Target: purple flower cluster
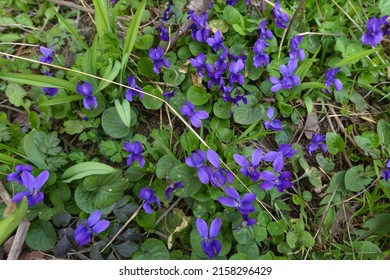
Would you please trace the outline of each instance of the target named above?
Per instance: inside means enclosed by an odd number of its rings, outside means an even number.
[[[46,170],[42,172],[35,178],[31,173],[33,169],[31,165],[17,164],[15,167],[15,172],[11,173],[7,175],[7,181],[15,181],[20,184],[24,186],[28,191],[17,192],[12,199],[13,202],[21,202],[24,196],[28,201],[28,206],[30,207],[40,203],[43,199],[44,195],[41,191],[41,189],[48,179],[50,174],[49,175],[49,171]]]
[[[201,150],[196,151],[191,155],[186,157],[185,160],[187,166],[197,169],[198,179],[204,184],[211,184],[219,188],[223,186],[227,183],[232,183],[233,179],[232,173],[226,170],[220,166],[220,161],[218,156],[215,151],[210,149],[206,153]],[[207,161],[210,161],[211,167],[207,165]]]
[[[40,47],[40,51],[42,55],[42,57],[38,60],[41,62],[47,63],[49,64],[54,60],[53,51],[53,46],[50,46],[50,48],[46,48],[42,46]]]
[[[193,23],[190,27],[191,33],[193,39],[199,42],[204,42],[208,39],[210,34],[210,30],[207,24],[208,20],[208,16],[207,12],[205,12],[200,16],[192,11],[191,15],[190,13],[190,18],[192,19]]]
[[[76,242],[77,242],[79,246],[82,246],[90,242],[93,234],[98,234],[106,230],[109,226],[110,222],[107,220],[101,220],[101,211],[99,210],[95,210],[97,211],[92,212],[88,219],[87,218],[87,223],[86,225],[82,224],[78,225],[74,233],[74,238]]]
[[[298,59],[302,61],[305,59],[305,53],[303,49],[299,48],[299,46],[303,38],[303,36],[295,36],[291,38],[290,43],[290,50],[289,55],[293,60],[293,58]]]
[[[82,82],[84,83],[79,84],[76,86],[76,90],[77,92],[85,97],[83,100],[83,105],[87,110],[96,109],[98,105],[96,97],[92,94],[93,89],[91,84],[87,82]]]
[[[380,43],[385,35],[388,34],[389,30],[389,24],[387,21],[388,15],[387,15],[380,18],[376,18],[374,17],[369,19],[366,24],[366,33],[364,33],[361,39],[362,43],[373,47]]]
[[[292,186],[291,179],[291,173],[288,171],[284,171],[279,175],[279,172],[281,172],[285,165],[285,158],[288,159],[294,156],[297,152],[288,144],[282,144],[277,151],[271,151],[264,155],[261,149],[259,148],[254,151],[252,155],[252,163],[245,157],[238,154],[234,154],[233,157],[237,164],[241,166],[240,172],[246,177],[249,177],[253,182],[257,182],[260,178],[263,182],[258,186],[263,189],[268,190],[275,186],[281,192],[285,189]],[[272,163],[273,171],[278,174],[277,176],[272,172],[267,170],[261,172],[258,170],[260,165],[262,161]]]

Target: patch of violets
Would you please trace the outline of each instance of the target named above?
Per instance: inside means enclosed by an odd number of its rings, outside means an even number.
[[[285,171],[277,175],[270,171],[267,170],[265,171],[260,172],[260,177],[263,181],[260,183],[259,187],[264,190],[269,190],[275,187],[279,192],[283,192],[285,189],[293,187],[292,186],[291,178],[291,174],[289,171]]]
[[[92,212],[87,220],[87,224],[79,224],[74,232],[74,238],[76,242],[77,242],[79,246],[83,246],[88,243],[91,242],[93,233],[94,234],[98,234],[106,230],[109,226],[110,222],[107,220],[102,220],[101,218],[101,214],[102,214],[100,210],[95,210],[97,211]]]
[[[145,164],[145,160],[142,155],[143,150],[142,145],[139,141],[135,141],[134,143],[129,142],[125,142],[124,145],[124,147],[125,151],[129,153],[126,164],[129,166],[135,161],[139,162],[140,169],[141,167],[142,169]]]
[[[40,51],[42,55],[39,61],[42,62],[50,64],[54,59],[53,52],[53,46],[50,46],[50,48],[48,48],[41,46],[40,49]]]
[[[366,24],[366,31],[363,35],[361,39],[362,43],[374,47],[380,43],[383,39],[384,35],[387,35],[389,32],[389,24],[387,21],[388,15],[378,18],[374,17],[369,19]]]
[[[269,55],[265,52],[266,47],[270,46],[269,45],[266,40],[270,40],[273,38],[273,34],[271,30],[266,29],[267,22],[268,21],[264,20],[260,23],[259,28],[259,37],[256,41],[253,48],[254,56],[253,61],[253,65],[257,68],[264,65],[264,66],[268,66],[270,59]]]
[[[305,57],[305,53],[303,49],[299,48],[299,46],[303,38],[303,36],[295,36],[291,38],[290,43],[290,50],[289,54],[290,58],[295,58],[301,61],[304,61]]]
[[[226,206],[229,207],[235,208],[243,215],[247,215],[255,211],[255,208],[253,204],[256,198],[256,195],[252,193],[246,193],[241,198],[239,194],[234,188],[230,187],[226,187],[224,191],[225,191],[226,196],[219,197],[218,200],[221,204]]]
[[[256,182],[259,178],[259,173],[257,170],[261,162],[263,157],[263,153],[262,149],[258,148],[252,154],[252,162],[250,163],[248,159],[246,157],[239,154],[234,154],[233,157],[236,163],[241,166],[240,172],[246,177],[248,177],[254,182]]]
[[[264,120],[263,123],[264,127],[266,130],[281,131],[283,128],[283,122],[277,119],[276,120],[276,115],[277,115],[274,109],[275,108],[269,107],[266,114],[269,120]]]
[[[222,224],[222,222],[220,218],[215,218],[211,223],[209,228],[206,222],[201,218],[197,218],[196,222],[196,226],[199,233],[202,238],[203,238],[202,243],[202,248],[205,254],[211,259],[213,259],[215,255],[219,254],[222,247],[220,241],[216,240],[217,237],[220,231]]]
[[[312,153],[320,148],[321,148],[323,153],[327,153],[327,147],[325,143],[324,143],[326,139],[326,136],[321,134],[315,133],[314,133],[310,143],[308,146],[308,151],[311,156],[312,156]]]
[[[164,23],[169,20],[169,16],[171,5],[170,1],[169,3],[168,1],[168,6],[164,11],[163,15],[161,18],[161,25],[160,30],[158,36],[162,41],[169,41],[169,33],[167,29],[165,28]]]
[[[90,83],[86,82],[82,82],[76,86],[76,90],[77,92],[85,97],[83,100],[83,105],[87,110],[96,109],[98,105],[98,103],[96,97],[92,94],[93,90],[92,86]]]
[[[192,19],[193,23],[190,27],[191,33],[193,39],[199,42],[204,42],[210,37],[210,33],[211,31],[209,28],[207,24],[208,20],[208,13],[206,12],[202,13],[202,15],[197,14],[192,11],[190,11],[190,18]]]
[[[7,180],[10,181],[15,181],[19,184],[23,184],[22,178],[22,174],[23,172],[27,172],[31,173],[33,171],[33,167],[31,165],[17,164],[15,166],[15,172],[13,172],[7,175]]]
[[[159,209],[160,207],[161,209],[161,203],[157,197],[156,198],[155,192],[153,189],[149,188],[142,188],[139,192],[138,197],[144,200],[143,208],[146,213],[148,214],[152,214],[153,210],[152,207],[155,203]]]

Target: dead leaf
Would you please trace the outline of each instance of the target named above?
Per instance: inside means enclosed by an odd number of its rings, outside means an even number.
[[[320,126],[319,128],[318,116],[316,112],[310,112],[312,113],[308,114],[304,128],[304,132],[307,139],[312,139],[313,135],[313,133],[319,131]]]

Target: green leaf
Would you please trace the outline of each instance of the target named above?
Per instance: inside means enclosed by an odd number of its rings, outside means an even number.
[[[100,38],[103,38],[105,32],[109,32],[111,31],[109,17],[110,17],[109,12],[108,1],[106,0],[93,0],[94,5],[95,9],[95,16],[96,30]]]
[[[118,99],[116,99],[115,102],[115,107],[117,112],[123,123],[124,124],[129,128],[130,128],[131,122],[131,113],[130,102],[126,99],[122,99],[122,105]]]
[[[57,240],[56,232],[54,228],[50,222],[42,220],[39,220],[32,223],[27,233],[26,238],[26,242],[29,247],[35,250],[41,250],[43,251],[53,249]]]
[[[239,244],[246,244],[250,243],[254,241],[256,237],[256,232],[259,230],[260,226],[258,225],[254,225],[252,226],[244,226],[237,229],[233,229],[233,235],[236,240]]]
[[[241,26],[244,26],[244,19],[243,17],[237,9],[230,5],[227,5],[223,11],[223,14],[224,18],[228,24],[232,25],[235,24],[241,24]]]
[[[155,76],[155,72],[153,70],[154,64],[152,60],[148,57],[141,57],[137,62],[137,69],[139,73],[140,74],[147,77],[151,77]]]
[[[18,226],[25,216],[27,212],[28,206],[28,202],[26,197],[24,197],[18,208],[12,213],[2,220],[0,220],[0,246],[7,240]]]
[[[134,254],[133,259],[136,260],[169,260],[169,254],[168,250],[162,241],[158,240],[159,239],[150,238],[143,243],[140,248],[142,252],[138,252]]]
[[[114,138],[122,138],[128,135],[130,132],[129,128],[125,125],[118,113],[116,108],[112,107],[110,107],[103,112],[102,119],[102,126],[105,132],[105,133]]]
[[[75,193],[74,194],[74,199],[77,206],[83,211],[87,213],[91,213],[96,210],[100,210],[105,214],[111,213],[114,207],[114,204],[109,206],[110,207],[103,208],[99,208],[94,205],[94,200],[96,196],[96,192],[87,191],[82,185],[79,185],[76,189]]]
[[[390,154],[390,124],[384,120],[382,119],[378,121],[377,128],[377,132],[380,139],[380,143],[385,146],[385,147],[388,151]]]
[[[287,233],[286,240],[286,241],[288,245],[291,249],[294,249],[296,247],[296,243],[298,242],[297,234],[296,236],[295,232],[290,231]]]
[[[137,222],[139,226],[140,226],[143,228],[153,228],[155,224],[157,219],[157,215],[156,211],[154,211],[150,214],[148,214],[144,211],[140,211],[137,216],[136,219]]]
[[[163,155],[158,161],[156,165],[156,176],[161,179],[165,178],[174,167],[180,164],[180,161],[176,159],[177,158],[172,155]]]
[[[65,25],[68,30],[72,33],[80,44],[86,49],[90,48],[88,46],[78,33],[72,26],[73,25],[69,24],[67,20],[58,13],[55,10],[54,12],[55,14],[61,23]]]
[[[15,106],[18,107],[22,106],[24,104],[24,100],[23,99],[27,94],[22,87],[17,84],[13,83],[11,83],[7,86],[6,91],[6,96],[7,96],[10,103]]]
[[[102,76],[106,81],[101,80],[101,81],[98,87],[97,91],[100,91],[104,89],[111,84],[107,81],[113,81],[118,75],[121,69],[121,63],[117,60],[115,60],[113,64],[111,60],[109,66],[107,66]]]
[[[257,99],[253,96],[248,96],[248,104],[246,105],[242,104],[234,109],[233,114],[234,121],[239,124],[248,125],[250,125],[263,119],[265,115],[265,111],[263,105],[257,103]]]
[[[64,130],[67,134],[72,135],[78,134],[82,132],[84,129],[84,128],[81,121],[77,119],[78,120],[68,120],[64,122],[63,127],[64,125]]]
[[[10,165],[22,164],[25,163],[19,160],[2,153],[0,153],[0,162]]]
[[[373,243],[369,241],[355,241],[351,243],[354,249],[358,254],[358,259],[364,260],[371,259],[379,259],[382,254],[381,250],[378,246]]]
[[[135,43],[136,48],[142,50],[149,50],[153,45],[154,40],[154,36],[153,35],[145,34],[147,35],[143,35],[139,37],[138,37]]]
[[[361,59],[380,50],[379,48],[373,48],[375,49],[364,50],[346,57],[341,60],[338,62],[333,66],[334,68],[341,67],[341,66],[353,64],[357,62]]]
[[[75,91],[75,85],[65,80],[59,78],[42,75],[33,74],[11,73],[0,73],[0,79],[1,79],[21,84],[26,84],[39,87],[45,87],[62,88],[66,89],[70,91]]]
[[[271,236],[275,236],[282,235],[284,233],[284,229],[282,225],[280,223],[276,222],[270,222],[267,227],[267,229]]]
[[[330,154],[335,155],[341,152],[345,149],[345,143],[342,137],[339,135],[333,132],[329,132],[327,133],[326,134],[326,145]]]
[[[348,170],[347,171],[345,175],[345,183],[346,189],[356,192],[358,192],[364,189],[372,180],[373,173],[366,169],[366,171],[363,166],[364,165],[359,165],[353,167]]]
[[[199,147],[199,140],[196,136],[192,131],[188,131],[188,132],[183,133],[180,138],[180,143],[184,151],[185,150],[187,152],[191,152],[197,150]]]
[[[85,98],[81,95],[72,95],[68,96],[57,96],[41,103],[39,106],[49,106],[60,105],[68,103],[75,101],[79,101],[84,99]]]
[[[109,174],[117,170],[112,167],[102,163],[98,162],[84,162],[72,166],[65,170],[62,176],[62,180],[66,183],[92,175],[105,174]]]
[[[215,19],[217,20],[213,20],[209,21],[209,25],[214,32],[216,32],[218,30],[222,33],[226,33],[229,29],[229,27],[226,21],[221,19]]]
[[[315,244],[315,240],[312,236],[308,231],[305,231],[299,234],[298,235],[299,241],[302,242],[303,245],[308,248],[313,247]]]
[[[209,93],[207,93],[204,87],[199,85],[194,85],[190,87],[187,92],[187,99],[195,105],[202,105],[208,102],[208,101],[211,96]]]
[[[184,186],[184,188],[178,189],[176,190],[175,194],[180,197],[189,197],[198,192],[202,185],[198,178],[198,177],[195,176],[196,172],[195,168],[191,168],[184,164],[180,164],[172,169],[169,174],[169,177],[175,182],[182,182]]]
[[[143,99],[141,99],[141,103],[143,104],[146,109],[152,110],[156,110],[160,109],[163,104],[163,101],[161,101],[162,97],[162,95],[161,91],[156,88],[155,88],[152,86],[147,86],[143,88],[143,92],[144,91],[154,96],[150,96],[145,94]],[[159,98],[159,99],[152,97],[155,96]]]
[[[122,57],[122,71],[124,71],[128,61],[128,59],[133,49],[137,36],[142,17],[144,11],[146,6],[147,0],[142,0],[142,2],[140,3],[136,12],[132,19],[132,20],[128,28],[123,48]]]
[[[23,138],[23,147],[29,161],[33,163],[35,165],[40,169],[49,169],[49,167],[46,163],[43,156],[39,151],[37,147],[36,139],[35,138],[35,134],[38,132],[34,129],[28,134]]]

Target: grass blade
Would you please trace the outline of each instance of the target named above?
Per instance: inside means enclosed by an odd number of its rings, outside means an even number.
[[[64,104],[69,103],[75,101],[79,101],[83,99],[84,97],[81,95],[73,95],[69,96],[61,96],[53,98],[49,100],[45,101],[38,105],[43,106],[51,106]]]
[[[0,73],[0,79],[22,84],[26,84],[39,87],[43,87],[62,88],[66,89],[70,91],[75,91],[75,85],[65,80],[54,77],[47,76],[43,75],[32,74],[12,73]]]
[[[49,169],[44,159],[41,154],[37,149],[34,136],[35,136],[36,130],[33,130],[23,138],[23,147],[27,156],[28,160],[31,162],[40,169]]]
[[[139,28],[144,10],[145,10],[147,0],[143,0],[139,6],[129,26],[126,36],[123,49],[122,60],[122,70],[126,67],[128,59],[132,51],[138,34]]]
[[[376,48],[375,49],[371,49],[362,51],[344,58],[334,65],[335,68],[356,63],[358,61],[363,58],[380,50],[381,49]]]
[[[96,28],[99,38],[103,38],[105,32],[110,32],[109,15],[108,0],[93,0],[94,5],[95,9],[95,16]]]

